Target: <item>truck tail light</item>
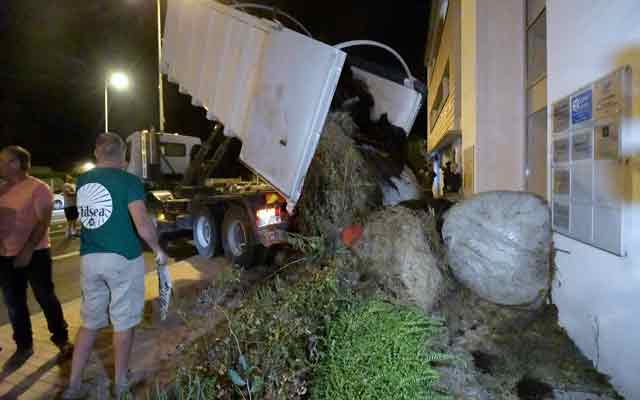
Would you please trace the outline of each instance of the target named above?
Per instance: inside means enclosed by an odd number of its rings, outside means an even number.
[[[283,221],[283,210],[279,207],[267,207],[256,210],[256,223],[258,228],[270,225],[282,223]]]

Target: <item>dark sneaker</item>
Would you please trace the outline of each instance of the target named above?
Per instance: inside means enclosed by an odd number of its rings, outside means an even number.
[[[64,400],[80,400],[88,397],[92,389],[91,385],[84,383],[79,384],[81,385],[73,386],[68,386],[62,394],[60,398]]]
[[[68,342],[65,343],[57,346],[59,350],[58,361],[64,361],[68,360],[72,358],[74,348],[72,344]]]

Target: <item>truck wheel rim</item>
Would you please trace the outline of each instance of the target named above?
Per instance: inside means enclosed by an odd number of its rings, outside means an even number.
[[[200,216],[198,220],[196,233],[198,242],[200,243],[202,247],[208,247],[211,241],[211,227],[208,218],[204,216]]]
[[[231,225],[231,226],[228,232],[228,242],[232,253],[236,256],[242,255],[244,246],[246,246],[247,240],[247,234],[242,223],[236,222]]]

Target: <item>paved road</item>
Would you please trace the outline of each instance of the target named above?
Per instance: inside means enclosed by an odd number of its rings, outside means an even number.
[[[145,275],[145,310],[143,322],[136,332],[135,343],[132,350],[131,365],[132,370],[146,372],[155,377],[148,382],[148,386],[141,385],[135,398],[146,398],[149,391],[154,389],[156,380],[162,385],[170,378],[160,366],[167,365],[167,361],[173,359],[181,346],[194,340],[203,334],[212,321],[201,324],[184,324],[177,312],[178,298],[189,296],[212,280],[219,273],[230,270],[231,266],[224,258],[209,260],[198,257],[190,257],[189,259],[171,264],[169,268],[174,281],[176,300],[165,321],[159,324],[157,303],[158,289],[157,274],[151,272]],[[6,324],[0,327],[0,342],[5,348],[0,354],[0,399],[47,400],[54,398],[69,381],[70,361],[58,363],[58,350],[50,343],[45,318],[41,312],[31,316],[34,328],[34,355],[25,363],[17,369],[4,369],[6,361],[16,349],[11,338],[12,334],[10,325]],[[99,334],[93,354],[84,372],[84,377],[94,384],[90,398],[104,399],[112,397],[107,393],[114,363],[111,336],[107,329]],[[81,299],[77,299],[63,304],[66,319],[69,324],[70,337],[74,338],[81,324],[80,317]]]
[[[53,279],[56,293],[62,304],[80,297],[81,293],[80,284],[80,269],[79,246],[79,239],[65,239],[65,227],[63,218],[57,217],[55,213],[50,232],[52,255],[54,260],[53,267]],[[171,245],[169,249],[169,255],[174,259],[171,261],[178,261],[195,255],[195,249],[186,241],[180,241]],[[6,307],[2,296],[0,296],[0,327],[8,322],[8,316]],[[29,307],[32,313],[39,312],[40,308],[30,289],[29,291]],[[144,253],[147,272],[155,267],[152,253],[148,252]]]

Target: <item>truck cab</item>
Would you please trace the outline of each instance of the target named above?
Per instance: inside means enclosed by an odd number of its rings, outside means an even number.
[[[183,176],[188,169],[192,154],[201,146],[201,140],[195,137],[171,133],[156,132],[144,130],[132,133],[126,140],[127,144],[127,154],[129,162],[127,171],[145,180],[172,177],[177,178]],[[150,167],[158,167],[154,169]]]
[[[199,138],[183,135],[155,132],[146,130],[134,132],[126,139],[127,145],[128,171],[142,179],[146,188],[146,206],[162,240],[167,241],[181,236],[190,235],[199,254],[206,257],[216,256],[224,252],[236,265],[249,266],[259,262],[268,254],[268,249],[275,245],[285,243],[289,217],[286,208],[286,202],[269,183],[257,176],[249,180],[240,178],[222,179],[213,176],[227,148],[224,143],[214,146],[218,135],[222,132],[222,125],[217,124],[213,132],[203,144]]]

